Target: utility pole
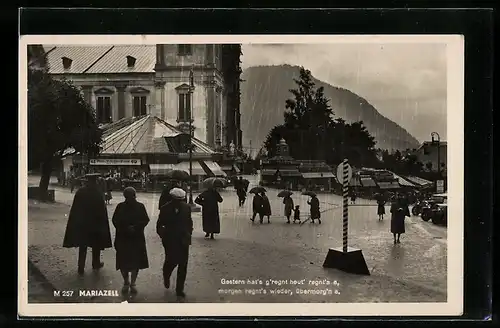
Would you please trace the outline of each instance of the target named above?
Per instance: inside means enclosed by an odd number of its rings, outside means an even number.
[[[431,142],[433,145],[437,141],[437,168],[438,180],[441,180],[441,171],[440,152],[440,137],[439,133],[435,132],[431,132]],[[437,179],[436,181],[436,193],[437,191]],[[435,135],[437,138],[437,140],[435,140]]]
[[[193,149],[192,142],[192,122],[193,118],[192,114],[193,110],[193,102],[194,80],[194,73],[193,68],[192,66],[190,71],[189,78],[190,83],[189,92],[190,102],[189,115],[189,205],[193,205],[192,186],[192,153]]]

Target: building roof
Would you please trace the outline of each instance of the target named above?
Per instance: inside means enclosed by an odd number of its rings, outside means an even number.
[[[433,142],[431,141],[424,141],[419,147],[417,150],[418,151],[424,147],[428,146],[432,146],[433,144]],[[448,147],[447,146],[447,141],[440,141],[440,148]]]
[[[54,45],[43,45],[46,52],[47,60],[49,67],[49,73],[54,74],[99,74],[132,73],[153,73],[156,60],[156,45],[150,45],[66,45],[62,46]],[[64,69],[62,61],[63,56],[72,60],[71,69]],[[130,68],[127,65],[127,56],[135,57],[136,61],[134,67]]]
[[[421,186],[426,186],[431,185],[434,183],[432,182],[427,180],[419,177],[413,176],[407,176],[406,179],[415,184]]]
[[[104,131],[101,155],[102,154],[164,153],[179,153],[183,151],[175,148],[168,140],[183,134],[182,132],[158,117],[149,115],[145,115],[140,117],[126,118],[102,127]],[[207,153],[212,154],[214,152],[208,145],[196,138],[192,138],[192,142],[195,147],[193,152],[198,153]]]

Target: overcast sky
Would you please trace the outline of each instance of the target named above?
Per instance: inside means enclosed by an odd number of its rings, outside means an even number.
[[[391,44],[334,44],[322,45],[318,44],[276,45],[243,45],[242,67],[246,68],[251,66],[289,64],[303,66],[311,71],[313,76],[332,85],[348,89],[366,99],[383,115],[398,123],[420,141],[429,140],[431,131],[439,132],[442,140],[446,140],[446,100],[447,94],[446,73],[446,44]]]

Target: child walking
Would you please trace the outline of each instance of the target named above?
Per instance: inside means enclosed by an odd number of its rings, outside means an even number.
[[[297,223],[301,223],[300,214],[300,206],[298,205],[296,205],[294,211],[294,215],[293,222],[294,224],[297,220],[299,222]]]

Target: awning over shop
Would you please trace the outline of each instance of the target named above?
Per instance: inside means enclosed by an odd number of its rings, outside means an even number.
[[[174,169],[174,164],[151,164],[149,165],[150,171],[150,175],[157,176],[166,175],[167,173],[168,172]]]
[[[303,178],[307,179],[328,178],[335,178],[334,174],[331,172],[306,172],[302,173]]]
[[[223,171],[226,172],[232,172],[234,170],[235,173],[240,173],[240,171],[237,165],[229,165],[225,164],[227,165],[222,165],[220,166]]]
[[[281,177],[302,177],[302,174],[297,170],[279,170],[279,173]]]
[[[377,186],[375,182],[374,182],[372,178],[360,178],[361,185],[364,187],[375,187]]]
[[[275,175],[277,170],[275,169],[263,169],[260,174],[263,176],[270,176]]]
[[[394,176],[398,179],[398,183],[403,187],[416,187],[414,186],[416,185],[400,176],[396,175]]]
[[[415,184],[422,187],[427,186],[432,186],[433,184],[432,182],[425,179],[420,178],[415,176],[407,176],[406,179]]]
[[[217,163],[212,161],[203,161],[214,175],[218,177],[223,177],[227,176],[227,175]]]
[[[199,175],[203,176],[207,175],[200,164],[196,161],[192,161],[192,174],[195,175]],[[177,170],[181,170],[186,172],[189,173],[189,169],[190,165],[189,162],[181,162],[174,165],[174,169]]]
[[[397,181],[392,181],[394,182],[378,182],[377,184],[380,189],[397,189],[401,187]]]
[[[354,187],[360,187],[362,186],[360,182],[359,178],[358,178],[354,176],[350,179],[349,186]]]

